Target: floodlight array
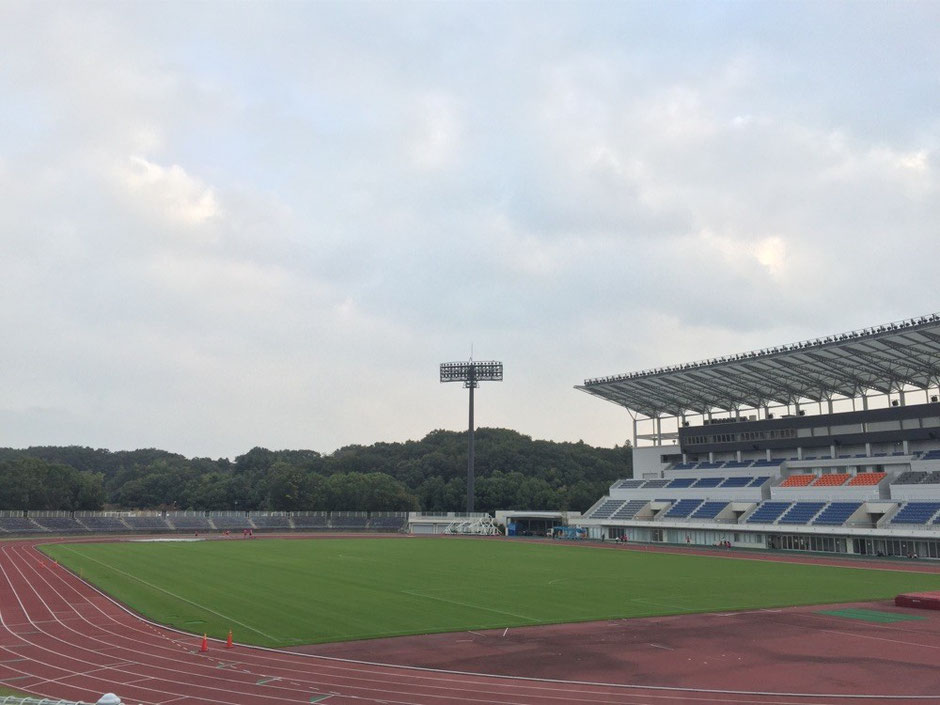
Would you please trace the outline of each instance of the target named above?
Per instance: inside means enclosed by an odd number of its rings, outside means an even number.
[[[465,361],[461,362],[440,363],[440,382],[464,382],[503,381],[503,363],[494,361]]]

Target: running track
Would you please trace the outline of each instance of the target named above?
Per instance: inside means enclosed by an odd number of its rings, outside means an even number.
[[[35,541],[0,541],[0,684],[46,697],[95,701],[103,692],[116,692],[127,705],[271,705],[296,703],[334,705],[381,703],[392,705],[563,705],[570,703],[605,705],[706,705],[719,703],[767,705],[856,705],[878,703],[940,703],[940,696],[844,695],[745,692],[737,690],[653,687],[503,677],[394,666],[240,646],[227,650],[218,642],[210,642],[209,653],[198,653],[199,638],[150,623],[123,608],[38,552]]]

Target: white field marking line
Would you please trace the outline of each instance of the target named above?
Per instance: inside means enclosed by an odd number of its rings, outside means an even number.
[[[276,642],[276,638],[220,612],[183,597],[170,591],[155,585],[132,574],[114,567],[100,560],[86,555],[83,557],[106,568],[147,586],[152,589],[163,593],[180,601],[196,607],[210,613],[262,636]],[[72,548],[63,548],[66,550],[78,554]]]
[[[650,643],[648,644],[652,647],[671,651],[676,649],[667,646],[654,643]]]
[[[438,597],[422,593],[415,591],[403,590],[402,593],[424,598],[485,611],[512,617],[519,619],[523,619],[538,624],[540,620],[526,616],[499,610],[461,601]]]
[[[555,686],[547,688],[550,694],[557,692],[557,685],[601,687],[628,690],[633,690],[712,694],[727,694],[751,696],[804,697],[821,697],[839,699],[853,698],[867,700],[940,700],[940,695],[827,694],[813,693],[785,693],[770,691],[754,691],[627,684],[498,675],[444,669],[386,664],[361,660],[285,651],[268,647],[255,646],[249,648],[253,651],[261,651],[277,656],[274,662],[283,668],[294,661],[286,661],[282,658],[288,654],[306,660],[318,660],[353,665],[365,665],[394,670],[411,671],[463,676],[477,678],[482,677],[497,680],[518,681],[512,686],[520,688],[532,688],[525,683],[543,683]],[[110,597],[93,586],[83,582],[84,587],[92,590],[129,615],[143,622],[147,622]],[[365,680],[365,673],[378,673],[357,671],[353,673]],[[186,633],[172,628],[161,627],[182,634]],[[764,700],[761,705],[769,705]],[[473,683],[478,689],[480,684]]]
[[[502,635],[502,637],[505,637],[509,630],[508,626],[504,631]]]
[[[750,610],[745,611],[731,612],[726,612],[722,613],[718,612],[712,613],[703,613],[706,615],[710,614],[722,617],[734,616],[746,614],[775,613],[782,612],[784,609],[773,609],[768,608],[764,609]]]
[[[178,674],[177,678],[184,677],[191,677],[187,680],[170,680],[166,678],[155,679],[151,676],[151,680],[156,680],[163,686],[179,686],[190,689],[193,685],[192,677],[199,678],[200,674],[196,671],[168,667],[164,666],[165,669]],[[12,567],[15,568],[32,592],[48,610],[48,605],[36,588],[36,585],[29,580],[19,565],[13,563]],[[80,661],[97,669],[99,665],[86,661],[65,651],[56,651],[38,644],[39,643],[26,642],[43,650],[58,655],[64,655],[74,660]],[[47,574],[39,571],[26,559],[25,564],[31,567],[36,576],[50,588],[54,594],[63,599],[64,597],[47,579]],[[69,647],[83,651],[98,653],[93,649],[70,643],[48,632],[40,630],[40,632]],[[303,695],[301,700],[285,699],[289,696],[277,696],[259,695],[255,698],[262,698],[266,700],[271,700],[275,703],[292,702],[308,702]],[[174,700],[184,699],[193,696],[154,687],[148,688],[164,695],[174,696]],[[81,673],[76,671],[69,671],[67,674],[53,679],[41,679],[36,685],[47,683],[54,683]],[[105,646],[114,646],[100,639],[81,634],[63,624],[70,631],[89,642],[96,641]],[[6,578],[14,595],[21,604],[20,595],[10,580],[4,567],[0,564],[0,569]],[[230,686],[224,688],[204,685],[202,686],[229,696],[232,691]],[[215,672],[214,668],[200,664],[199,668],[210,671],[204,676],[209,677],[220,678]],[[131,671],[126,668],[113,668],[119,672],[137,677],[147,675]],[[218,703],[222,705],[231,705],[230,701],[205,698],[209,702]],[[141,651],[129,650],[133,653],[152,658],[152,654],[148,654]],[[54,574],[66,587],[75,590],[61,579],[61,575]],[[184,665],[179,661],[174,661],[168,657],[163,657],[172,661],[174,666]],[[101,629],[115,636],[123,636],[109,630]],[[148,666],[148,662],[133,662],[137,665]],[[281,687],[280,690],[288,690]]]

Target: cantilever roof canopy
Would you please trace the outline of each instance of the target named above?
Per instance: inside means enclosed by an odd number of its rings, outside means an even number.
[[[607,377],[588,379],[577,388],[649,417],[683,416],[689,413],[704,414],[714,409],[730,411],[742,408],[759,408],[774,404],[787,405],[801,400],[822,401],[838,396],[854,399],[872,390],[886,394],[909,388],[925,390],[940,383],[940,313],[926,316],[802,342],[707,360]]]

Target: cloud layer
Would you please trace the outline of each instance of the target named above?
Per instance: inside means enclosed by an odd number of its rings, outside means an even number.
[[[435,427],[463,428],[466,393],[437,383],[437,363],[469,356],[505,361],[506,381],[480,389],[477,420],[542,437],[610,445],[629,437],[626,412],[571,389],[585,378],[761,347],[940,310],[935,285],[940,207],[938,6],[817,3],[590,3],[586,4],[274,3],[11,3],[0,8],[0,285],[3,358],[0,445],[77,443],[115,448],[158,446],[190,454],[235,455],[255,445],[331,450],[341,445],[418,437]]]

